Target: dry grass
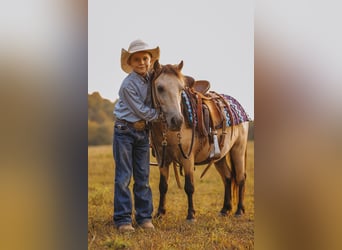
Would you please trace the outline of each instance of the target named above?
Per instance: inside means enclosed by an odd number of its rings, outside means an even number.
[[[197,221],[193,223],[186,222],[187,206],[187,198],[183,189],[178,189],[172,170],[170,174],[169,190],[167,194],[167,215],[162,219],[153,221],[156,227],[155,232],[146,232],[139,230],[129,234],[119,234],[113,226],[112,220],[113,208],[113,194],[114,164],[111,146],[97,146],[89,147],[88,154],[88,248],[96,250],[103,249],[200,249],[254,249],[254,142],[248,142],[247,183],[245,199],[246,214],[239,218],[233,216],[221,217],[217,215],[223,205],[223,184],[214,166],[210,168],[204,177],[200,179],[201,174],[205,166],[197,166],[195,173],[195,188],[194,201]],[[156,212],[159,200],[159,168],[152,165],[150,180],[153,196],[154,207]],[[184,184],[184,178],[181,177],[181,183]]]

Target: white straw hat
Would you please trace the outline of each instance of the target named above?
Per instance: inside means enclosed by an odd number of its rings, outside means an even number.
[[[144,51],[149,52],[151,55],[151,66],[158,59],[160,55],[160,51],[159,47],[154,48],[150,48],[148,44],[143,41],[139,39],[131,42],[127,51],[124,49],[121,50],[121,69],[127,73],[130,73],[132,70],[131,66],[128,64],[128,60],[130,56],[134,53]]]

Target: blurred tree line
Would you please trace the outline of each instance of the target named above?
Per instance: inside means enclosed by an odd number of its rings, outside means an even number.
[[[101,145],[108,144],[106,145],[112,144],[113,133],[114,117],[113,111],[116,100],[114,103],[106,99],[103,99],[98,92],[93,92],[92,94],[88,94],[88,145]],[[249,123],[249,133],[248,140],[254,140],[254,121]]]
[[[101,95],[97,92],[93,92],[92,94],[88,94],[88,145],[97,145],[110,144],[112,143],[113,133],[114,118],[113,111],[115,103],[101,97]]]

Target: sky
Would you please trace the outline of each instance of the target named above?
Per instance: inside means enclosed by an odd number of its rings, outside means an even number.
[[[182,73],[193,77],[198,80],[208,80],[211,84],[211,90],[230,95],[239,101],[250,116],[254,119],[254,6],[253,1],[230,1],[215,0],[207,1],[199,0],[183,1],[179,0],[167,1],[147,0],[143,1],[105,0],[88,0],[88,94],[98,91],[103,98],[115,101],[118,97],[118,91],[123,79],[127,74],[122,71],[120,64],[121,48],[128,49],[130,42],[136,39],[142,39],[151,46],[160,46],[160,64],[175,64],[183,60],[184,64]]]

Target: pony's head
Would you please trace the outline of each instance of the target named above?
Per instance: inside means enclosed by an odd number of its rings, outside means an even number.
[[[184,121],[182,113],[181,102],[181,92],[184,88],[184,77],[181,72],[183,65],[183,60],[178,64],[173,65],[169,64],[165,65],[161,65],[158,60],[153,64],[154,74],[152,85],[152,90],[153,102],[155,107],[160,109],[163,113],[167,123],[169,130],[175,131],[179,131]]]

